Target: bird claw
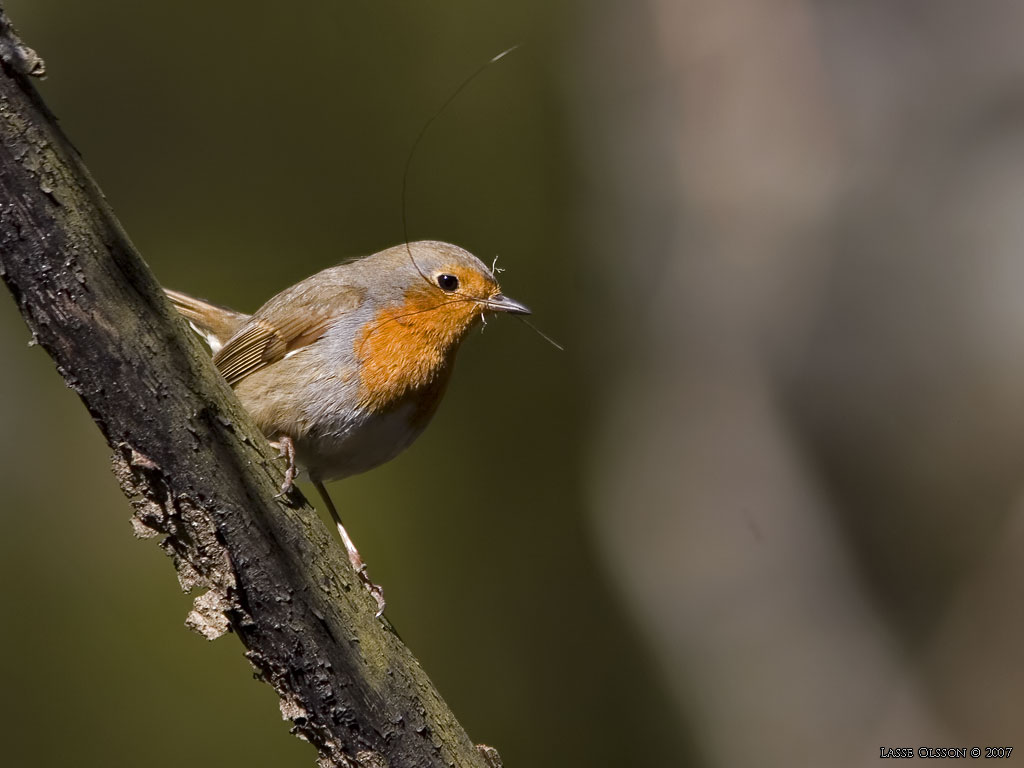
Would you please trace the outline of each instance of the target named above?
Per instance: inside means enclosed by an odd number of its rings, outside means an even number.
[[[277,448],[279,452],[278,457],[287,459],[287,466],[285,470],[285,476],[277,498],[283,497],[291,493],[294,488],[294,480],[298,473],[298,469],[296,463],[296,453],[292,439],[286,435],[282,435],[276,442],[271,442],[272,446]]]
[[[374,617],[379,618],[383,615],[386,606],[386,602],[384,596],[383,588],[373,582],[369,577],[367,567],[364,562],[356,570],[358,577],[367,590],[376,601],[378,609]]]
[[[386,605],[383,595],[383,589],[369,578],[367,567],[347,532],[333,503],[322,482],[315,478],[311,478],[335,523],[342,542],[353,570],[366,589],[375,599],[377,606],[375,617],[379,618],[383,615]]]

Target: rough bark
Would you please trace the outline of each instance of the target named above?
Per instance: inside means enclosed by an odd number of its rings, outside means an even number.
[[[211,638],[233,629],[260,675],[280,693],[282,714],[293,723],[292,731],[315,745],[322,766],[496,766],[494,750],[474,746],[416,661],[386,622],[375,619],[375,604],[357,579],[340,548],[301,497],[277,499],[283,467],[170,305],[124,233],[80,159],[29,82],[44,71],[42,61],[16,37],[0,7],[0,271],[36,341],[51,355],[69,387],[77,392],[114,451],[113,469],[135,508],[136,529],[143,535],[163,535],[162,547],[173,557],[183,589],[203,589],[187,624]]]

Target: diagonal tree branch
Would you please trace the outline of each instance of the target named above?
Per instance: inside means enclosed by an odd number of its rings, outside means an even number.
[[[18,40],[0,6],[0,274],[13,295],[36,341],[51,355],[69,387],[77,392],[114,451],[113,468],[134,507],[136,528],[142,535],[164,535],[162,546],[173,557],[183,589],[206,588],[187,621],[211,639],[230,629],[239,635],[255,668],[281,696],[281,709],[296,734],[315,745],[321,766],[425,767],[499,765],[495,751],[474,746],[414,658],[389,626],[374,618],[375,604],[310,506],[275,498],[283,474],[269,447],[171,307],[106,204],[93,180],[27,78],[44,72],[42,60]]]

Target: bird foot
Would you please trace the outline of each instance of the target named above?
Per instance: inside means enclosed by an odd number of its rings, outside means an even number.
[[[386,607],[386,603],[382,587],[376,584],[370,579],[366,565],[362,564],[357,570],[357,575],[367,590],[375,600],[377,604],[376,618],[380,618],[384,612]]]
[[[287,459],[287,465],[285,471],[285,477],[280,490],[279,497],[287,495],[294,489],[294,480],[298,473],[298,469],[296,463],[296,453],[292,439],[286,435],[282,435],[276,442],[271,442],[272,446],[278,449],[279,453],[279,458],[283,458]]]

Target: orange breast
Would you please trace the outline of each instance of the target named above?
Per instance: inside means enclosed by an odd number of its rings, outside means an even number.
[[[433,413],[447,384],[458,344],[468,328],[479,314],[475,304],[464,301],[452,301],[439,298],[435,292],[414,288],[408,292],[403,305],[382,309],[355,340],[355,357],[359,361],[360,381],[360,405],[374,411],[390,409],[413,398],[421,403],[416,416],[426,421]]]

